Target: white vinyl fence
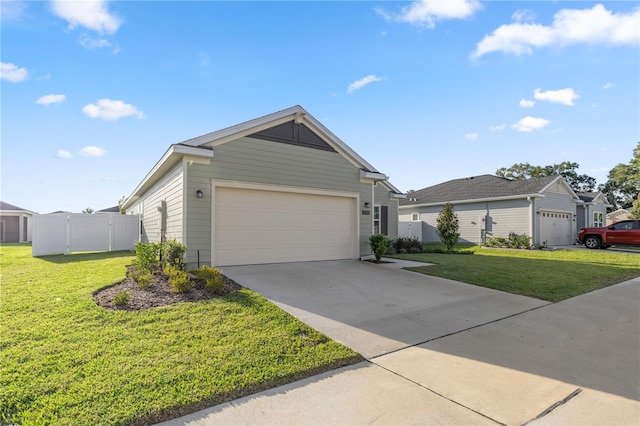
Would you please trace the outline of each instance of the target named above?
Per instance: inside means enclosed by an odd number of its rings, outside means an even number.
[[[78,214],[74,213],[52,213],[54,214],[33,215],[32,257],[53,254],[67,254],[75,252],[97,252],[127,250],[134,249],[135,242],[139,241],[140,229],[140,215],[124,215],[117,213]]]

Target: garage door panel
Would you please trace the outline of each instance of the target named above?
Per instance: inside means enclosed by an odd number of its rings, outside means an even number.
[[[217,187],[215,192],[214,237],[215,263],[220,266],[231,265],[341,259],[351,259],[357,257],[357,198],[260,190]]]
[[[572,235],[571,231],[572,225],[572,215],[566,212],[544,211],[541,214],[540,222],[541,230],[541,240],[546,243],[547,246],[560,245],[568,245],[572,243]]]

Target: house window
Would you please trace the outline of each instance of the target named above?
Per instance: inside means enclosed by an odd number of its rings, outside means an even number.
[[[379,205],[375,205],[373,211],[373,226],[374,228],[373,233],[378,235],[381,231],[380,225],[381,221],[380,222],[381,214],[381,206]]]
[[[593,226],[596,227],[602,227],[603,225],[603,216],[602,212],[594,212],[593,215]]]
[[[411,216],[411,221],[419,221],[419,213],[412,213]]]

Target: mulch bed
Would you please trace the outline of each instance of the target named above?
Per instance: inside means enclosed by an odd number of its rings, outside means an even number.
[[[225,284],[221,291],[215,294],[209,291],[205,288],[204,281],[192,277],[194,281],[194,287],[186,293],[174,293],[168,283],[168,276],[161,272],[154,273],[154,283],[149,287],[144,289],[139,286],[136,281],[128,277],[119,283],[109,287],[99,290],[94,293],[94,299],[97,305],[107,309],[116,310],[141,310],[169,305],[181,302],[195,302],[224,296],[243,288],[239,284],[225,276]],[[123,306],[116,306],[113,302],[114,296],[124,291],[130,291],[129,299],[127,304]],[[134,267],[129,266],[128,272]]]

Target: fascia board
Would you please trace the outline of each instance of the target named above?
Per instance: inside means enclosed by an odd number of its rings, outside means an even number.
[[[427,207],[443,205],[447,203],[447,202],[454,205],[459,204],[467,204],[483,202],[497,201],[512,200],[517,199],[538,198],[545,198],[544,194],[537,193],[533,194],[526,194],[514,196],[495,197],[478,199],[464,200],[457,200],[428,203],[415,204],[409,205],[399,206],[400,209],[407,209],[421,207]]]
[[[390,195],[391,198],[394,199],[406,199],[408,195],[397,192],[391,192]]]
[[[365,171],[366,170],[360,170],[360,178],[363,179],[370,179],[376,181],[386,181],[388,177],[385,175],[381,173]]]
[[[161,158],[148,173],[140,183],[123,203],[123,209],[127,208],[140,197],[141,193],[155,183],[159,177],[160,177],[176,164],[181,157],[185,155],[210,159],[214,157],[214,151],[210,149],[175,144],[170,146]]]
[[[304,109],[297,105],[286,109],[273,113],[245,122],[241,123],[191,139],[181,142],[185,145],[196,146],[213,143],[216,145],[245,136],[275,125],[281,124],[295,118],[296,113],[305,113]]]

